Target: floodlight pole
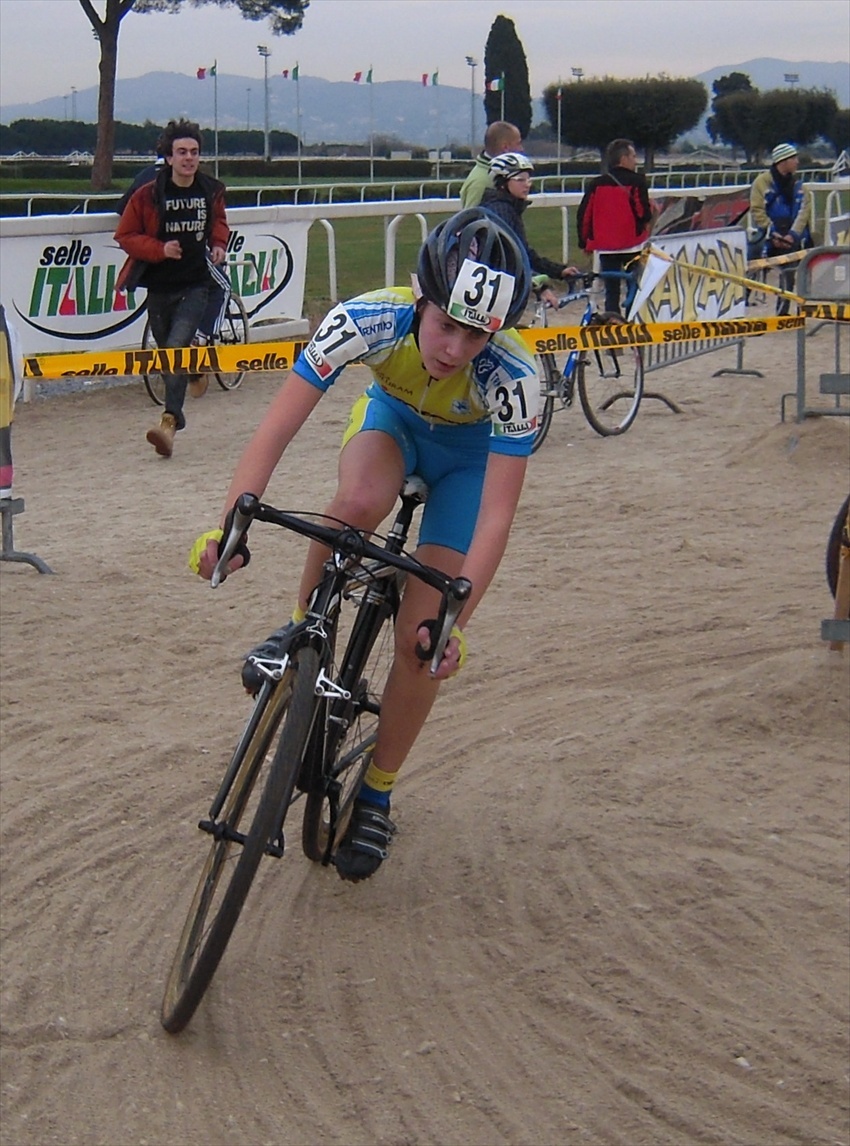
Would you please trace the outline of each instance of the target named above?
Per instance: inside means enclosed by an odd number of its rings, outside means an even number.
[[[264,62],[264,160],[268,163],[270,159],[269,122],[269,98],[268,75],[268,59],[272,53],[266,45],[258,45],[257,49]]]

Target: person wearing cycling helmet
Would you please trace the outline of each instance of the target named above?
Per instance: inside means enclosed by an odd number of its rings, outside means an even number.
[[[429,713],[441,681],[457,673],[465,657],[463,632],[500,564],[514,518],[535,433],[539,388],[533,356],[513,329],[526,304],[532,279],[527,256],[513,234],[479,207],[460,212],[434,228],[420,250],[415,286],[380,289],[339,304],[328,313],[287,377],[239,461],[226,498],[221,525],[241,492],[252,492],[261,497],[278,462],[323,395],[350,363],[361,363],[370,369],[373,381],[353,405],[339,458],[337,491],[324,513],[364,530],[374,531],[391,511],[406,475],[418,474],[430,489],[420,524],[417,557],[451,575],[468,577],[473,589],[434,679],[415,653],[417,640],[427,649],[430,640],[422,619],[435,616],[435,592],[410,577],[395,625],[395,658],[384,695],[375,749],[345,837],[337,852],[336,865],[341,878],[356,881],[371,876],[381,863],[394,830],[389,814],[392,786]],[[325,550],[314,544],[308,553],[293,621],[303,620],[310,592],[320,579]],[[219,556],[220,530],[198,538],[189,564],[208,580]],[[259,647],[263,656],[282,657],[288,637],[284,628]],[[252,693],[260,686],[247,659],[242,681]],[[230,572],[245,564],[249,553],[245,548],[230,561]]]
[[[556,295],[549,289],[543,289],[548,278],[561,279],[580,274],[577,268],[553,261],[537,253],[529,244],[522,216],[528,205],[532,182],[533,162],[525,155],[518,152],[506,152],[491,159],[490,170],[494,186],[485,190],[480,205],[511,228],[525,248],[532,268],[537,273],[534,284],[543,299],[553,306],[557,303]]]

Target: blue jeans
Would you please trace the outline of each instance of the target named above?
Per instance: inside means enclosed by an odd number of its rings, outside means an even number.
[[[169,292],[148,292],[147,307],[153,337],[159,348],[189,346],[197,331],[205,312],[209,296],[210,282],[206,281]],[[183,412],[188,376],[184,374],[164,375],[166,395],[165,412],[174,416],[179,430],[185,427],[185,418]]]

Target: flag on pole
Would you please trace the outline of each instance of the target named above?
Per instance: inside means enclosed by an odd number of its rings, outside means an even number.
[[[421,82],[422,82],[422,86],[427,87],[428,85],[428,73],[422,73]]]
[[[281,74],[284,79],[288,79],[289,77],[289,69],[283,69],[281,73]]]
[[[372,75],[373,77],[373,70],[371,65],[366,76],[365,82],[368,84],[372,84],[373,80]]]
[[[353,77],[353,82],[360,83],[362,76],[362,71],[356,71]]]
[[[208,76],[216,77],[216,66],[215,64],[208,68],[204,67],[197,68],[196,78],[203,80]]]
[[[504,91],[504,76],[502,75],[486,82],[486,90],[494,92]]]
[[[299,78],[299,65],[297,64],[291,69],[283,69],[281,74],[284,79],[291,79],[297,82]]]
[[[432,86],[438,86],[439,72],[435,71],[431,77],[431,82]]]
[[[292,80],[297,81],[299,80],[299,66],[297,63],[291,71],[291,76]]]

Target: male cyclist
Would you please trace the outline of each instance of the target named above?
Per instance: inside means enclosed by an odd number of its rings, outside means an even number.
[[[325,514],[371,532],[390,513],[406,475],[418,473],[430,488],[420,527],[417,557],[453,576],[466,576],[474,587],[434,678],[414,653],[417,640],[427,649],[430,640],[422,620],[436,615],[435,592],[413,577],[408,580],[395,628],[395,657],[384,694],[376,746],[335,864],[342,878],[354,881],[371,876],[382,862],[394,828],[389,816],[391,787],[434,703],[440,681],[455,674],[463,663],[465,644],[462,632],[496,572],[507,543],[535,433],[539,387],[533,357],[512,329],[527,302],[531,276],[526,254],[511,232],[479,208],[462,211],[433,230],[420,250],[416,289],[392,288],[365,294],[333,308],[296,362],[239,461],[225,503],[225,518],[241,492],[262,494],[286,447],[347,364],[357,361],[370,367],[374,380],[352,409],[339,460],[338,488]],[[314,543],[309,551],[293,621],[303,619],[311,590],[318,584],[326,551]],[[218,558],[220,530],[197,539],[190,564],[208,580]],[[287,637],[284,629],[262,646],[263,656],[282,656]],[[244,564],[249,555],[245,546],[231,561],[230,572]],[[251,691],[258,686],[247,662],[242,680]]]

